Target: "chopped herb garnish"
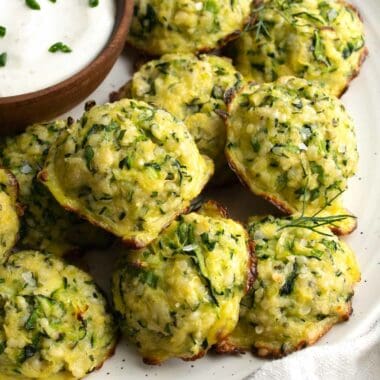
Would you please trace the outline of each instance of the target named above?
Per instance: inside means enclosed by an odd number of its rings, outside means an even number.
[[[68,53],[72,52],[72,49],[68,46],[61,42],[57,42],[51,46],[50,47],[48,51],[52,53],[60,52],[64,53]]]
[[[302,214],[298,217],[292,220],[287,224],[279,228],[278,231],[288,228],[303,228],[308,229],[319,234],[323,236],[334,236],[334,234],[330,234],[322,231],[318,228],[325,226],[332,226],[336,227],[336,223],[344,220],[348,218],[356,219],[356,217],[352,215],[348,214],[322,216],[318,216],[329,206],[342,194],[344,190],[340,190],[336,196],[329,200],[327,200],[325,205],[319,210],[310,216],[304,216],[305,202],[305,196],[304,201]]]
[[[35,0],[25,0],[26,5],[30,8],[34,10],[39,10],[41,9],[39,3]]]
[[[126,157],[119,162],[119,167],[120,169],[127,168],[128,170],[131,169],[131,161],[130,157],[126,156],[128,157]]]
[[[97,7],[99,4],[99,0],[89,0],[89,6],[92,8]]]
[[[93,168],[92,164],[92,161],[94,157],[94,151],[92,147],[90,146],[86,146],[85,151],[84,153],[87,166],[87,167],[91,172]]]
[[[330,64],[325,54],[325,49],[319,33],[320,32],[316,31],[314,33],[312,51],[313,49],[313,54],[316,60],[326,65],[327,66],[331,65]]]
[[[4,26],[0,26],[0,38],[5,36],[6,34],[6,28]]]
[[[292,271],[287,278],[285,282],[285,283],[280,290],[280,294],[281,296],[285,296],[291,294],[294,288],[295,281],[298,275],[298,266],[297,262],[294,262],[293,269]]]
[[[6,65],[7,61],[7,54],[8,53],[4,52],[0,54],[0,67],[4,67]]]
[[[206,246],[209,251],[213,251],[215,247],[216,243],[216,241],[211,241],[208,233],[202,233],[201,236],[202,243]]]

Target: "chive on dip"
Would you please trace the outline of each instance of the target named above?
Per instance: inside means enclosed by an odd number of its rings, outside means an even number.
[[[114,0],[66,0],[62,1],[44,0],[20,0],[14,1],[0,0],[0,97],[19,95],[40,90],[56,84],[70,77],[84,68],[101,52],[112,34],[116,16],[116,6]]]

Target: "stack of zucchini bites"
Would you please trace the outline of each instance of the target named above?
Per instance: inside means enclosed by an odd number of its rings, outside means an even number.
[[[352,233],[357,219],[344,208],[341,198],[357,168],[358,155],[353,122],[338,98],[357,74],[366,55],[363,25],[355,8],[341,0],[228,0],[136,1],[129,43],[152,57],[116,95],[113,103],[89,107],[79,120],[55,121],[28,127],[23,134],[2,139],[0,150],[0,322],[0,372],[3,379],[79,379],[102,365],[115,348],[119,326],[126,337],[136,345],[146,363],[158,364],[172,357],[195,361],[213,348],[220,353],[250,351],[262,357],[280,357],[314,343],[336,323],[349,319],[354,286],[361,278],[354,252],[337,236]],[[196,209],[194,201],[206,186],[227,186],[237,177],[254,193],[273,203],[285,216],[252,216],[244,226],[228,218],[225,208],[210,200]],[[91,248],[108,249],[118,237],[125,245],[112,280],[113,312],[91,277],[82,270],[65,262],[62,256]]]

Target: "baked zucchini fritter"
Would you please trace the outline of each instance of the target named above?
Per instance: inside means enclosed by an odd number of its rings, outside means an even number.
[[[283,211],[290,214],[299,213],[309,216],[318,214],[319,217],[334,216],[337,220],[332,226],[336,233],[347,234],[356,227],[356,219],[351,217],[339,218],[347,214],[341,203],[340,196],[347,186],[347,179],[355,174],[358,160],[358,155],[353,122],[340,101],[334,97],[329,96],[314,83],[292,77],[284,77],[273,83],[257,85],[252,83],[240,91],[228,106],[226,154],[231,166],[252,191],[270,201]]]
[[[18,186],[17,181],[10,172],[0,167],[0,264],[6,259],[10,251],[14,246],[18,238],[19,230],[20,226],[19,221],[19,216],[20,210],[17,204]]]
[[[122,328],[126,336],[136,344],[146,363],[157,364],[175,356],[185,360],[194,360],[203,356],[211,346],[230,334],[237,322],[239,311],[239,302],[250,286],[255,272],[255,264],[252,260],[247,233],[241,225],[220,214],[213,204],[209,204],[199,213],[192,213],[181,216],[162,232],[158,239],[144,249],[127,252],[119,264],[113,278],[113,290],[114,304],[122,319]]]
[[[77,268],[66,264],[54,256],[33,251],[23,251],[10,256],[6,263],[0,267],[0,349],[0,373],[9,376],[13,379],[53,379],[55,375],[61,374],[63,378],[79,379],[99,367],[113,352],[116,343],[115,322],[107,310],[106,300],[96,286],[90,276]]]
[[[224,152],[226,135],[224,122],[217,112],[227,110],[223,99],[228,90],[241,88],[242,82],[242,76],[234,68],[229,60],[221,57],[204,55],[197,57],[191,54],[168,54],[156,60],[151,61],[142,66],[134,75],[130,85],[122,90],[120,97],[130,97],[152,103],[167,110],[185,123],[193,137],[201,153],[206,155],[213,159],[216,168],[215,181],[220,183],[229,178]]]
[[[213,173],[213,163],[208,157],[200,155],[195,143],[184,124],[165,111],[154,108],[143,102],[131,100],[122,100],[115,103],[94,107],[83,115],[81,119],[60,135],[50,150],[45,165],[39,176],[62,206],[81,215],[92,223],[101,227],[122,238],[127,245],[138,248],[145,246],[158,236],[159,232],[181,213],[189,207],[191,200],[198,196]]]
[[[256,23],[251,30],[235,43],[232,49],[236,64],[240,71],[249,79],[258,82],[271,82],[282,76],[291,75],[317,81],[332,95],[339,96],[343,93],[352,79],[359,73],[360,67],[367,54],[364,39],[364,27],[356,10],[351,6],[340,0],[327,1],[313,0],[303,0],[298,2],[273,0],[266,0],[258,3]]]
[[[235,42],[230,50],[237,67],[247,79],[255,81],[259,83],[275,81],[278,77],[291,75],[311,80],[318,81],[325,89],[329,93],[336,96],[342,95],[351,80],[359,73],[360,67],[367,54],[364,38],[364,28],[357,11],[352,6],[341,0],[301,0],[297,1],[289,0],[256,0],[257,6],[255,13],[256,17],[256,22],[249,32],[245,33]]]
[[[218,350],[222,352],[245,351],[250,350],[262,357],[280,357],[314,343],[335,324],[348,319],[352,311],[351,302],[354,286],[360,279],[360,272],[354,254],[344,242],[339,240],[335,235],[330,235],[327,226],[317,227],[317,231],[313,230],[316,226],[310,221],[305,228],[293,228],[291,219],[277,219],[273,217],[267,217],[261,220],[256,217],[249,222],[249,233],[255,244],[255,250],[258,262],[258,276],[251,290],[241,303],[239,324],[232,334],[219,345]]]
[[[111,237],[104,232],[64,210],[45,187],[35,177],[42,167],[51,144],[55,141],[61,131],[67,127],[66,122],[59,120],[54,122],[34,125],[27,128],[25,132],[13,137],[7,137],[0,148],[0,162],[16,176],[20,189],[19,200],[25,208],[21,226],[21,234],[19,246],[24,249],[34,249],[49,252],[59,256],[75,251],[80,247],[103,247],[111,241]]]
[[[192,53],[212,50],[222,46],[229,40],[238,37],[240,33],[250,21],[252,0],[237,0],[233,1],[215,0],[169,0],[165,1],[155,0],[147,0],[141,1],[135,0],[134,16],[128,37],[128,41],[139,49],[153,55],[161,55],[167,53]]]

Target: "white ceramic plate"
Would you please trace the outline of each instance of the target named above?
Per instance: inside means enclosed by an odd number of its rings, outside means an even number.
[[[345,195],[348,208],[358,217],[359,227],[347,240],[357,253],[362,271],[362,281],[357,288],[354,300],[354,313],[349,321],[333,328],[318,344],[329,344],[356,336],[365,331],[371,320],[380,317],[380,300],[378,296],[380,285],[380,145],[380,48],[380,0],[356,1],[366,24],[367,36],[367,43],[370,53],[359,77],[353,82],[343,100],[356,123],[359,148],[361,158],[358,174],[351,180],[349,189]],[[158,367],[144,365],[133,346],[121,341],[114,356],[106,362],[102,369],[90,375],[88,379],[94,380],[141,379],[173,380],[178,379],[242,379],[260,366],[264,362],[248,354],[236,357],[211,355],[192,363],[172,360]],[[243,189],[239,184],[207,195],[220,201],[227,206],[232,216],[244,220],[250,215],[268,210],[269,206]],[[132,71],[132,61],[125,56],[121,57],[106,80],[90,97],[100,103],[106,102],[110,92],[116,90],[130,78]],[[92,252],[86,257],[91,272],[103,288],[109,289],[110,276],[117,252]],[[78,118],[83,109],[83,104],[68,114]]]

